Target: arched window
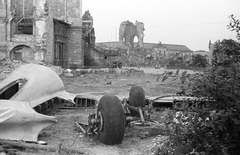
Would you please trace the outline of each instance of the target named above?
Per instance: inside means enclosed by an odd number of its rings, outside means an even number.
[[[33,0],[12,0],[11,3],[11,13],[13,18],[14,18],[11,23],[11,26],[12,34],[25,34],[32,35],[33,33]]]
[[[33,33],[33,23],[32,19],[29,19],[22,18],[18,19],[14,19],[11,24],[13,25],[11,25],[12,29],[12,33],[15,34],[25,34],[32,35]]]

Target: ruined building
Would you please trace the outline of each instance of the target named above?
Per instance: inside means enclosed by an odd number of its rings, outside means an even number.
[[[83,40],[86,45],[86,47],[92,47],[90,46],[94,47],[95,45],[95,31],[93,25],[93,18],[90,13],[88,9],[87,12],[86,10],[82,18],[82,26]]]
[[[29,62],[39,62],[41,61],[55,65],[61,66],[65,68],[70,67],[76,67],[83,66],[82,36],[82,0],[1,0],[0,5],[0,59],[7,57],[7,58]]]
[[[95,30],[93,24],[93,18],[90,13],[88,9],[84,14],[82,18],[82,26],[83,40],[84,58],[84,66],[111,66],[111,64],[119,58],[119,52],[110,49],[102,48],[98,46],[97,47],[95,41],[96,39],[95,34]]]
[[[82,44],[84,52],[84,66],[90,66],[94,64],[93,59],[92,57],[91,59],[91,49],[95,47],[95,31],[93,25],[93,18],[90,13],[89,10],[87,10],[82,17]]]
[[[127,20],[128,21],[125,21],[121,22],[119,30],[119,42],[121,46],[127,46],[131,48],[134,48],[134,38],[136,37],[138,38],[138,42],[137,47],[143,48],[143,41],[144,35],[143,31],[145,30],[143,22],[136,21],[135,24],[135,25],[131,22]]]

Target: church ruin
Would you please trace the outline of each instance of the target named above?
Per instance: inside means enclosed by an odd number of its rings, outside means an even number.
[[[134,41],[135,35],[138,39],[138,42],[137,47],[143,47],[143,41],[144,35],[143,31],[145,30],[143,22],[136,21],[135,24],[127,20],[128,21],[125,21],[121,22],[119,30],[119,42],[121,46],[127,46],[133,48],[134,48]]]

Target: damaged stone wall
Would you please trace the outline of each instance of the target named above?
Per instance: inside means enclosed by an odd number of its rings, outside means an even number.
[[[68,62],[70,66],[74,68],[83,66],[83,62],[84,54],[82,48],[82,0],[49,0],[48,3],[52,13],[52,17],[56,19],[64,21],[72,26],[68,28],[67,34],[68,40],[67,52],[68,50]]]
[[[44,8],[47,2],[46,0],[25,0],[21,1],[17,0],[7,0],[7,12],[8,16],[7,31],[8,49],[7,56],[12,59],[18,57],[20,60],[28,62],[36,62],[45,61],[46,47],[46,32],[47,32],[46,28],[47,16],[46,11]],[[32,29],[32,33],[28,34],[20,31],[20,33],[15,30],[18,29],[19,23],[29,26],[24,20],[32,21],[30,27]],[[14,21],[18,21],[15,24]]]
[[[5,2],[3,1],[1,2],[0,3],[0,34],[1,38],[0,36],[0,41],[1,43],[6,42],[6,4],[2,2]]]
[[[69,40],[68,46],[69,58],[69,63],[70,63],[72,68],[78,68],[83,66],[84,64],[84,53],[82,49],[82,6],[82,1],[80,0],[72,0],[67,2],[67,11],[68,17],[67,15],[67,20],[71,25],[71,26],[68,30],[68,35],[67,33]]]
[[[95,47],[95,38],[96,40],[95,34],[95,30],[93,26],[93,18],[91,15],[89,10],[87,10],[82,17],[82,38],[84,54],[84,65],[87,66],[93,66],[99,64],[97,65],[103,64],[103,60],[104,60],[101,55]]]
[[[82,1],[80,0],[49,0],[49,3],[51,3],[51,7],[53,12],[53,17],[57,18],[56,19],[64,21],[74,26],[81,26],[81,19],[82,15],[81,11]]]
[[[82,29],[83,35],[85,46],[89,47],[87,48],[91,47],[94,47],[95,45],[95,31],[93,25],[93,18],[90,13],[88,9],[87,12],[86,10],[82,18]]]
[[[1,35],[0,40],[0,59],[2,59],[6,57],[7,48],[6,37],[6,2],[7,1],[3,0],[0,3],[0,37]]]
[[[6,57],[7,45],[5,44],[0,44],[0,60]]]
[[[31,48],[33,57],[33,61],[44,61],[48,63],[53,63],[54,59],[54,28],[53,19],[60,20],[72,25],[67,34],[70,40],[67,51],[65,51],[69,56],[69,61],[75,65],[79,66],[83,65],[82,39],[81,20],[81,12],[82,0],[2,0],[0,3],[0,30],[1,36],[6,36],[4,44],[4,37],[1,37],[0,42],[0,58],[3,57],[13,58],[12,54],[22,46],[26,47]],[[22,34],[16,33],[16,23],[23,22],[26,18],[32,21],[32,32],[30,31],[31,34]],[[5,21],[1,19],[8,17]],[[16,52],[21,54],[21,50]],[[25,54],[23,52],[23,60]],[[27,61],[30,57],[26,57]],[[1,51],[6,48],[4,52]],[[5,10],[1,8],[6,8]]]
[[[48,2],[44,4],[44,8],[45,14],[49,15],[48,16],[46,23],[46,31],[44,35],[45,36],[45,40],[47,41],[46,45],[46,49],[45,58],[46,62],[49,62],[53,64],[54,58],[54,26],[53,17],[54,19],[53,14],[53,9],[51,7],[51,1],[46,1]]]
[[[48,3],[44,0],[36,0],[37,7],[35,6],[34,5],[35,11],[34,17],[35,25],[35,36],[36,46],[41,47],[41,49],[42,49],[46,50],[46,36],[48,31],[47,30],[47,25],[48,13],[45,9],[45,7],[47,4]]]
[[[15,16],[18,17],[23,16],[27,18],[30,18],[32,16],[33,12],[33,0],[12,0],[11,3],[12,3],[11,8],[14,13]]]
[[[127,20],[128,21],[125,21],[121,22],[119,30],[119,41],[121,46],[126,46],[132,48],[134,48],[134,37],[136,36],[138,38],[138,42],[137,47],[143,47],[143,41],[144,35],[143,31],[145,30],[143,22],[136,21],[135,24],[135,25],[131,22]]]
[[[34,57],[35,61],[41,61],[52,62],[51,59],[52,55],[49,56],[48,53],[52,53],[52,51],[51,49],[47,49],[47,45],[48,43],[51,48],[54,42],[49,39],[48,41],[47,38],[47,34],[48,32],[50,37],[51,36],[54,34],[50,32],[52,31],[50,30],[54,28],[50,28],[50,29],[46,26],[48,26],[48,17],[49,19],[47,0],[34,0],[33,6],[34,10],[33,14],[33,18],[35,22],[35,51],[37,51],[38,52],[34,52]]]

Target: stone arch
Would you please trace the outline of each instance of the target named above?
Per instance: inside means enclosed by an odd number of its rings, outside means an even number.
[[[13,60],[17,60],[26,62],[33,61],[34,61],[34,50],[30,47],[26,45],[17,45],[19,46],[15,46],[10,52],[10,59]]]
[[[136,21],[135,25],[131,22],[127,20],[128,21],[124,21],[120,24],[119,33],[119,39],[120,45],[125,45],[129,46],[133,48],[134,46],[134,38],[137,37],[138,41],[138,45],[136,46],[143,47],[143,41],[144,35],[143,31],[145,30],[144,28],[144,24],[145,23]]]
[[[143,47],[143,39],[145,35],[144,34],[144,29],[145,31],[144,24],[143,22],[136,21],[135,23],[136,29],[138,40],[138,45],[139,47]]]

